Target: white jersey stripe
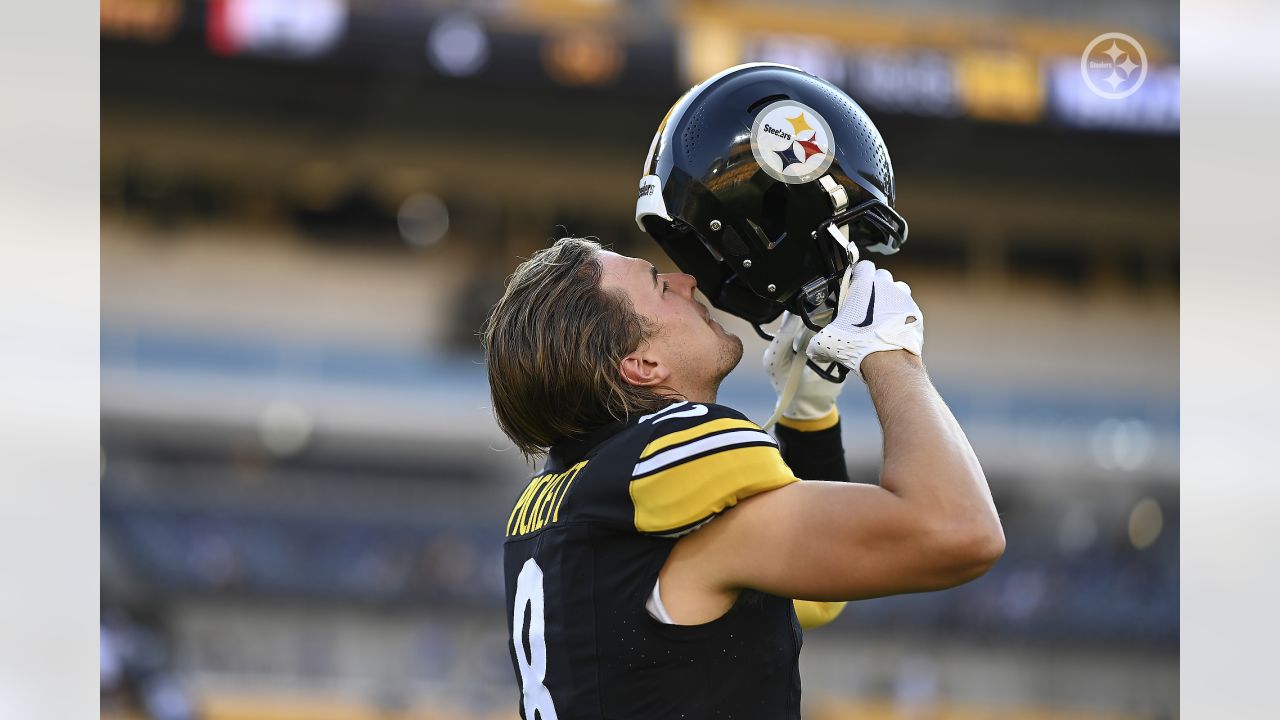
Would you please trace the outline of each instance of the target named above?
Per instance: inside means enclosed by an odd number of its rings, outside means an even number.
[[[642,423],[688,404],[688,401],[678,401],[654,413],[642,416],[638,419],[637,424]]]
[[[704,405],[695,405],[687,409],[677,412],[666,414],[659,417],[652,422],[656,425],[661,422],[676,418],[691,417],[695,417],[708,414],[708,408]]]
[[[714,449],[765,442],[776,445],[774,439],[768,434],[758,430],[738,430],[709,436],[690,443],[665,450],[636,465],[633,471],[634,478],[676,463],[688,458]]]

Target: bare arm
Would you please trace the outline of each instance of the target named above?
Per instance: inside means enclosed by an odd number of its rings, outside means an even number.
[[[884,434],[884,460],[880,486],[826,482],[801,482],[751,498],[677,543],[661,574],[663,600],[678,622],[703,622],[724,613],[744,587],[788,597],[815,600],[850,600],[951,587],[976,578],[992,566],[1004,550],[1004,536],[984,474],[964,433],[930,381],[919,358],[902,350],[869,354],[862,367]]]

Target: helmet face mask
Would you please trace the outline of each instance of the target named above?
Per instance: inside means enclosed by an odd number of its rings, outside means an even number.
[[[906,222],[895,212],[892,169],[881,137],[864,113],[847,95],[827,82],[792,67],[761,63],[731,68],[690,89],[668,112],[651,144],[637,201],[637,222],[683,271],[692,275],[713,305],[759,326],[789,309],[807,320],[835,306],[841,277],[851,258],[837,228],[846,228],[851,246],[885,254],[895,252],[907,236]]]

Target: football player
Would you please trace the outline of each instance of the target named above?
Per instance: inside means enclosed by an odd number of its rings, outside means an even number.
[[[890,254],[906,239],[906,224],[894,210],[892,171],[878,131],[845,93],[792,67],[756,65],[731,69],[693,88],[669,112],[649,150],[636,218],[686,273],[660,273],[646,260],[615,255],[589,240],[564,238],[518,267],[483,332],[497,423],[519,449],[546,460],[515,502],[506,526],[505,564],[511,657],[518,677],[522,718],[799,718],[801,613],[810,625],[831,618],[843,601],[951,587],[982,575],[1004,551],[1003,533],[981,468],[961,428],[934,388],[921,361],[924,317],[906,285],[859,256],[860,250]],[[786,313],[764,357],[779,398],[776,439],[739,412],[715,403],[720,383],[742,358],[742,341],[712,318],[695,294],[759,327]],[[884,455],[880,485],[848,483],[836,400],[846,373],[865,382],[882,427]]]

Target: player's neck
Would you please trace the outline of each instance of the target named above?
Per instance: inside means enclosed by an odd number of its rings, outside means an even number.
[[[719,382],[713,384],[696,386],[680,383],[672,383],[668,386],[670,391],[667,395],[676,400],[685,400],[689,402],[715,404],[718,394]]]

